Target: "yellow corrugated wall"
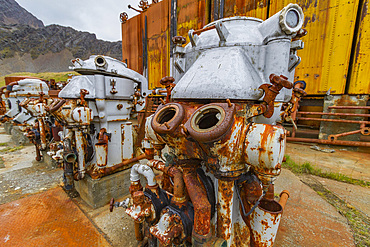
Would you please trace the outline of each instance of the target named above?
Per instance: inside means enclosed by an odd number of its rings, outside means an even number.
[[[370,94],[370,78],[369,74],[370,70],[370,11],[369,0],[365,0],[361,9],[359,30],[357,34],[356,42],[356,46],[354,50],[354,57],[352,65],[352,71],[350,79],[349,89],[348,94]]]
[[[268,0],[225,0],[224,8],[224,12],[223,17],[242,16],[253,17],[265,20],[267,17]]]
[[[195,30],[200,29],[208,23],[208,12],[209,14],[208,4],[209,0],[205,1],[206,0],[177,0],[177,35],[185,37],[189,43],[188,31],[192,29]]]
[[[289,3],[298,3],[302,8],[305,15],[304,28],[308,29],[308,35],[302,38],[305,43],[305,48],[297,52],[302,59],[301,65],[297,66],[295,79],[307,81],[307,92],[311,95],[324,95],[330,88],[331,94],[344,94],[348,75],[351,53],[354,53],[349,85],[347,85],[348,93],[353,94],[370,94],[370,82],[366,73],[370,70],[370,39],[369,0],[362,0],[364,3],[361,9],[360,22],[358,33],[354,34],[358,7],[360,0],[262,0],[224,0],[224,17],[240,15],[266,19],[268,10],[270,17]],[[169,75],[170,37],[169,33],[170,23],[170,0],[165,0],[152,6],[138,17],[134,17],[122,24],[123,60],[128,59],[129,67],[142,73],[142,39],[141,35],[144,28],[144,16],[148,17],[148,64],[149,82],[150,88],[160,87],[159,80],[164,76]],[[213,19],[213,0],[177,0],[177,34],[188,38],[187,32],[191,29],[200,29]],[[352,43],[355,36],[356,47],[352,52]],[[134,31],[138,30],[137,36]]]
[[[301,39],[305,42],[305,48],[297,53],[302,59],[301,63],[296,69],[295,80],[305,80],[307,84],[306,90],[308,94],[323,94],[330,89],[332,94],[343,94],[345,90],[350,58],[358,5],[359,1],[339,0],[327,0],[305,1],[299,0],[295,1],[279,0],[270,0],[270,17],[289,3],[298,3],[302,8],[305,15],[304,28],[308,29],[308,35]]]

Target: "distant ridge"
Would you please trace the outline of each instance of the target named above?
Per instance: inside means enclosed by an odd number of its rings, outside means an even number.
[[[67,71],[70,64],[70,60],[78,57],[82,59],[87,59],[90,55],[99,54],[110,56],[119,60],[122,60],[122,45],[120,41],[114,42],[105,41],[97,39],[95,34],[78,31],[70,27],[66,27],[58,25],[52,25],[44,26],[44,23],[28,12],[13,0],[0,0],[0,76],[16,72],[31,72],[35,73],[42,72],[58,72]]]
[[[36,28],[44,27],[44,25],[42,21],[38,19],[26,10],[19,5],[16,1],[12,0],[0,0],[0,23],[8,25],[15,24],[27,25],[31,27]]]

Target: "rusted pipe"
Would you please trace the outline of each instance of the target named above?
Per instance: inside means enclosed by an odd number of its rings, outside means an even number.
[[[58,110],[66,101],[65,99],[58,99],[57,101],[50,105],[52,106],[44,108],[47,110],[45,111],[47,111],[51,113],[52,113]]]
[[[41,150],[45,150],[47,148],[47,144],[46,135],[45,126],[44,122],[42,118],[41,118],[39,119],[38,120],[39,124],[39,128],[41,144]]]
[[[8,87],[4,86],[2,87],[0,87],[0,101],[2,100],[2,96],[1,98],[2,94],[4,94],[4,90]]]
[[[299,111],[298,114],[301,115],[321,115],[338,116],[345,116],[362,117],[370,117],[370,114],[363,114],[347,113],[333,113],[317,112],[305,112]]]
[[[113,173],[120,168],[131,164],[143,159],[153,159],[154,155],[154,150],[146,149],[145,153],[138,156],[124,161],[111,167],[97,168],[89,170],[88,172],[93,179],[97,179],[102,177]]]
[[[27,98],[18,104],[20,105],[18,106],[25,107],[31,100],[31,98]]]
[[[36,142],[36,140],[34,143],[36,151],[36,156],[35,160],[37,161],[41,161],[41,157],[42,158],[39,146]]]
[[[183,174],[179,169],[173,166],[168,169],[168,173],[167,174],[172,177],[173,177],[173,184],[174,190],[173,192],[174,196],[172,200],[176,203],[174,204],[181,204],[185,202],[186,202],[185,186]]]
[[[211,25],[213,26],[206,27],[202,29],[195,30],[193,31],[193,35],[198,35],[203,32],[210,30],[215,29],[215,25]]]
[[[329,135],[328,140],[335,140],[339,137],[340,137],[356,134],[361,133],[362,130],[360,130],[362,129],[348,132],[346,132],[334,135]]]
[[[300,117],[296,119],[298,120],[302,120],[315,121],[332,122],[350,123],[365,124],[370,124],[370,121],[365,121],[353,120],[331,119],[315,118],[310,118]]]
[[[370,106],[329,106],[328,109],[359,109],[370,110]]]
[[[142,241],[144,239],[143,230],[143,223],[140,223],[135,221],[134,223],[135,231],[135,236],[137,241]]]
[[[289,191],[285,190],[283,190],[280,194],[280,198],[279,203],[282,207],[284,211],[285,206],[287,201],[290,196],[290,195]]]
[[[318,139],[301,138],[297,138],[287,137],[286,140],[292,142],[301,142],[312,143],[327,144],[336,145],[353,146],[357,146],[370,147],[370,142],[366,142],[350,141],[334,141]]]
[[[5,96],[8,97],[9,97],[9,95],[12,91],[12,89],[14,85],[18,85],[18,81],[13,82],[9,83],[6,87],[7,91],[5,92]]]
[[[188,194],[193,204],[194,208],[194,217],[193,236],[197,239],[202,239],[206,240],[210,232],[211,208],[211,206],[208,200],[206,191],[203,184],[201,184],[197,176],[195,168],[184,168],[183,174],[184,180]],[[202,240],[198,242],[203,242]]]

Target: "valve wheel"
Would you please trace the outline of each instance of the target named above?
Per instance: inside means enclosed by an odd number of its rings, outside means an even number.
[[[122,12],[120,15],[120,19],[121,23],[125,23],[128,19],[128,14],[126,12]]]

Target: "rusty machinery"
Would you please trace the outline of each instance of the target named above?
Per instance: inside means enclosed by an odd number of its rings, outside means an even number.
[[[145,130],[146,138],[143,143],[147,153],[157,158],[149,160],[147,164],[137,163],[131,168],[130,187],[131,199],[121,202],[111,201],[111,211],[115,207],[124,207],[128,215],[134,219],[136,239],[155,247],[158,241],[164,246],[191,244],[195,246],[272,246],[274,242],[284,206],[289,195],[287,191],[283,191],[279,202],[274,200],[274,181],[280,173],[285,151],[286,139],[286,130],[281,126],[281,122],[290,118],[291,110],[295,108],[298,100],[304,92],[301,85],[296,85],[293,92],[294,68],[301,62],[295,51],[304,47],[297,34],[302,34],[303,12],[297,4],[290,4],[265,21],[254,18],[242,17],[227,18],[209,24],[202,29],[189,31],[190,43],[183,47],[184,39],[180,37],[173,39],[176,44],[174,55],[174,77],[176,86],[171,78],[166,78],[167,86],[171,91],[171,99],[159,106],[156,112],[147,119]],[[144,189],[140,182],[141,175],[146,178],[147,184]]]
[[[49,82],[35,77],[20,76],[16,77],[6,77],[5,79],[9,82],[8,85],[1,88],[0,93],[1,97],[5,96],[3,102],[7,102],[8,111],[2,117],[2,122],[9,121],[28,137],[32,143],[36,146],[36,160],[40,161],[42,156],[41,155],[40,150],[46,150],[48,143],[53,136],[55,141],[58,138],[50,134],[55,131],[55,121],[46,114],[45,107],[53,102],[53,100],[59,91],[59,88],[63,87],[62,83],[57,83],[52,78]]]
[[[87,172],[94,180],[128,167],[130,163],[138,160],[134,156],[133,145],[134,141],[133,122],[138,112],[145,107],[145,97],[149,95],[148,87],[146,78],[132,70],[128,69],[125,63],[106,56],[95,55],[84,61],[78,58],[71,61],[74,65],[70,68],[82,75],[73,77],[65,87],[59,93],[59,99],[45,109],[53,115],[65,129],[60,133],[63,146],[52,154],[55,159],[63,162],[65,183],[65,188],[69,190],[73,189],[73,180],[82,180]]]
[[[52,104],[59,99],[55,97],[45,97],[45,93],[41,92],[39,94],[39,98],[26,98],[18,104],[22,107],[31,115],[34,120],[33,124],[31,126],[27,126],[24,130],[25,134],[36,147],[36,160],[39,161],[41,160],[42,156],[40,151],[45,151],[50,148],[52,151],[57,150],[57,147],[60,141],[60,137],[58,134],[59,131],[63,131],[61,125],[57,122],[53,116],[49,114],[46,109]]]
[[[22,125],[24,124],[28,125],[32,125],[35,120],[32,115],[20,106],[20,103],[27,98],[39,98],[39,94],[41,91],[44,95],[48,95],[49,88],[46,82],[42,80],[38,79],[31,78],[28,78],[15,81],[6,86],[5,94],[4,92],[3,94],[4,88],[1,89],[1,94],[5,96],[6,104],[8,110],[2,117],[2,122],[10,120],[16,124]]]

